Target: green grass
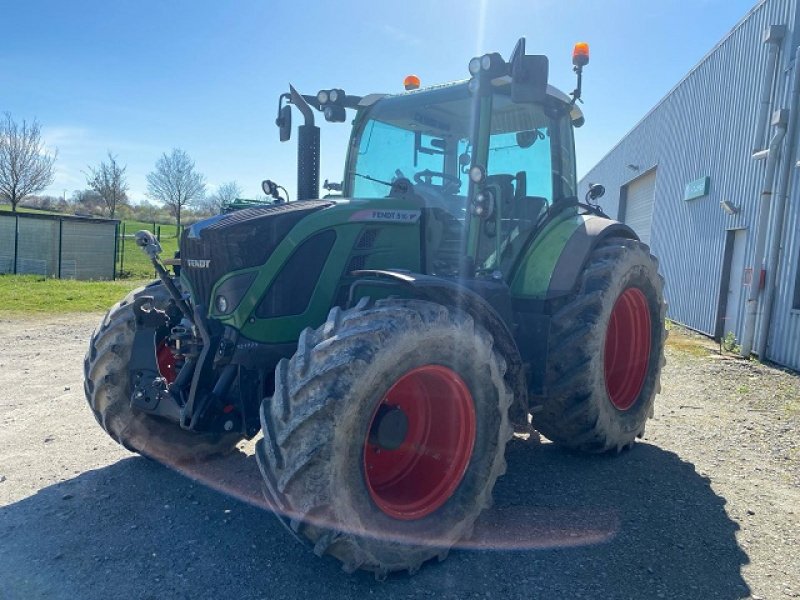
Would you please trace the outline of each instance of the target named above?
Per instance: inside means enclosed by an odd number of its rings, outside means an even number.
[[[21,214],[28,213],[40,214],[57,215],[66,214],[58,212],[27,207],[21,206],[17,206],[17,212]],[[10,204],[0,204],[0,212],[12,213],[12,208]]]
[[[138,279],[154,277],[154,269],[148,257],[135,243],[135,233],[140,230],[145,229],[155,233],[153,223],[129,220],[123,222],[125,226],[123,242],[124,252],[118,255],[117,265],[120,277]],[[172,258],[178,247],[178,242],[175,225],[157,224],[160,231],[160,241],[163,251],[161,258]],[[122,225],[120,231],[122,232]]]
[[[0,317],[6,317],[57,314],[96,312],[104,312],[133,289],[147,282],[140,280],[97,281],[86,281],[47,279],[34,275],[0,275]]]
[[[155,226],[160,230],[160,234],[163,242],[166,238],[176,238],[176,228],[175,224],[164,224],[159,222],[131,220],[122,220],[121,227],[124,223],[126,235],[134,235],[138,231],[144,229],[156,233]]]

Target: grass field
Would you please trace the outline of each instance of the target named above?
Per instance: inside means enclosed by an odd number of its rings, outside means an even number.
[[[125,234],[122,240],[122,244],[118,256],[117,265],[119,272],[119,277],[138,279],[154,277],[154,270],[147,256],[135,243],[135,232],[144,229],[160,234],[160,241],[163,251],[162,258],[172,258],[178,247],[178,242],[175,225],[157,224],[144,222],[127,220],[120,225],[120,232]]]
[[[104,312],[131,290],[144,284],[148,280],[134,279],[111,281],[79,281],[63,279],[47,279],[34,275],[0,275],[0,317],[33,316],[37,315],[91,312]]]
[[[17,213],[23,213],[42,214],[58,215],[65,214],[54,211],[43,210],[39,209],[20,206],[17,207]],[[12,208],[10,204],[0,204],[0,212],[5,212],[12,213]]]

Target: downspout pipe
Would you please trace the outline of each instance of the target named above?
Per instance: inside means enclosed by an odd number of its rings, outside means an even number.
[[[761,289],[761,272],[763,265],[766,242],[766,237],[770,214],[772,191],[774,186],[777,167],[780,157],[781,145],[785,136],[788,116],[786,110],[779,110],[774,113],[772,122],[777,127],[770,143],[763,186],[760,196],[759,215],[757,231],[755,254],[752,264],[753,271],[747,299],[744,330],[741,342],[741,355],[748,358],[752,351],[757,315],[758,301]]]
[[[763,301],[763,313],[757,346],[757,350],[760,360],[766,360],[766,348],[770,332],[773,303],[778,280],[777,276],[779,260],[785,226],[785,215],[791,182],[791,175],[794,165],[797,145],[798,127],[798,109],[800,105],[800,46],[795,52],[792,76],[792,85],[789,109],[789,122],[787,131],[786,152],[786,157],[781,166],[778,189],[772,222],[772,236],[769,243],[769,249],[766,267],[766,282]]]
[[[782,25],[771,25],[764,30],[764,43],[768,44],[768,50],[767,63],[762,82],[759,104],[758,116],[756,121],[757,127],[753,145],[754,154],[764,150],[764,145],[768,112],[770,107],[778,60],[780,45],[785,35],[786,27]]]

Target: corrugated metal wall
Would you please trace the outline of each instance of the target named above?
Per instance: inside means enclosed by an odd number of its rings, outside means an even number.
[[[763,43],[763,34],[768,25],[786,25],[788,32],[781,49],[771,112],[788,106],[788,89],[793,56],[797,41],[797,0],[765,0],[758,5],[581,181],[580,193],[585,193],[589,182],[605,184],[607,193],[600,203],[612,218],[618,217],[620,189],[649,169],[657,167],[651,243],[667,282],[665,290],[670,318],[710,335],[715,333],[727,229],[747,228],[746,265],[752,265],[760,193],[766,162],[751,159],[762,80],[767,60],[767,45]],[[800,369],[800,312],[791,309],[799,251],[798,241],[800,219],[798,177],[795,169],[786,226],[787,239],[781,261],[780,288],[776,297],[771,340],[766,356],[785,365]],[[686,184],[706,176],[711,178],[709,195],[690,201],[683,201]],[[743,330],[746,293],[742,294],[734,332],[739,339]],[[742,209],[733,217],[720,209],[722,199]],[[592,116],[589,110],[586,127],[590,130]]]
[[[42,276],[92,280],[113,279],[115,275],[116,221],[71,219],[59,217],[26,216],[23,212],[17,216],[5,214],[0,215],[0,274],[14,273],[15,237],[18,233],[16,248],[16,274],[37,274]]]

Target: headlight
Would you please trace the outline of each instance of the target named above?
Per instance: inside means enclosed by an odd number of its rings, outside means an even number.
[[[482,191],[475,196],[472,205],[472,214],[480,218],[485,220],[492,216],[494,209],[494,204],[495,204],[493,195],[488,191]]]
[[[214,290],[213,301],[213,312],[218,315],[230,315],[236,310],[250,286],[256,278],[256,271],[251,271],[230,276],[219,284]]]
[[[469,177],[472,182],[477,184],[482,182],[485,177],[485,171],[483,167],[479,165],[474,165],[469,171]]]
[[[476,75],[479,71],[481,67],[481,58],[477,57],[471,59],[468,66],[469,71],[472,75]]]

